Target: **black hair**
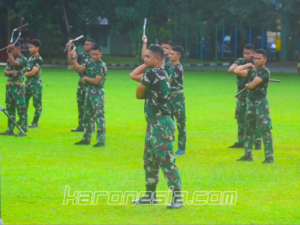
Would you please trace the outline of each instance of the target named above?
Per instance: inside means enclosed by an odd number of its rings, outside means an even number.
[[[36,47],[40,47],[41,45],[41,41],[37,39],[34,39],[29,42],[30,44],[35,46]]]
[[[251,50],[255,51],[255,48],[253,44],[246,44],[244,47],[244,49]]]
[[[97,45],[95,45],[90,49],[96,51],[98,50],[100,53],[102,49],[101,46]]]
[[[148,50],[152,51],[153,53],[159,55],[159,58],[160,56],[162,60],[164,56],[164,51],[162,47],[160,45],[156,44],[153,44],[149,46]]]
[[[91,38],[87,38],[86,41],[93,43],[94,46],[95,44],[95,40]]]
[[[21,43],[19,42],[17,42],[13,45],[16,47],[20,48],[21,47]]]
[[[259,49],[254,52],[257,54],[262,54],[264,57],[265,59],[267,56],[267,52],[263,49]]]
[[[167,44],[171,46],[172,46],[172,41],[170,40],[165,40],[161,43],[163,44]]]
[[[175,51],[181,55],[185,54],[184,53],[184,51],[183,47],[182,47],[178,45],[179,46],[175,46],[171,49],[174,51]]]

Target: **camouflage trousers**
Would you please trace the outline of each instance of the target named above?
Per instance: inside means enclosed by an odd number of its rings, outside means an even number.
[[[20,126],[24,132],[27,132],[28,128],[28,124],[27,109],[25,101],[25,89],[23,84],[21,85],[12,85],[8,84],[7,86],[6,84],[6,110],[9,116],[15,121],[16,121],[16,109],[20,120]],[[8,130],[13,131],[14,127],[13,123],[9,120],[8,121]]]
[[[258,100],[253,100],[247,99],[247,107],[245,119],[246,119],[245,128],[245,155],[251,155],[252,157],[253,145],[253,138],[256,127],[259,126],[261,127],[261,132],[265,149],[265,155],[266,157],[270,156],[273,157],[273,143],[271,131],[272,127],[271,119],[269,111],[269,106],[267,98],[263,98]]]
[[[84,103],[86,91],[86,85],[80,81],[78,82],[77,93],[77,97],[78,113],[78,121],[79,127],[83,127],[82,120],[83,120],[84,112]]]
[[[105,114],[104,105],[104,98],[105,94],[103,89],[95,89],[89,86],[86,90],[84,104],[84,111],[83,122],[84,134],[82,140],[90,141],[91,140],[92,130],[92,122],[90,122],[94,119],[97,125],[97,142],[103,144],[105,144],[106,129],[105,123],[105,119],[104,114]]]
[[[241,97],[237,98],[236,108],[235,117],[237,121],[238,125],[238,143],[240,143],[244,144],[245,140],[244,141],[245,135],[245,119],[247,104],[246,98],[244,97]],[[259,126],[257,126],[255,130],[254,137],[254,143],[257,144],[261,144],[261,127]]]
[[[146,185],[156,185],[159,181],[159,168],[161,168],[163,172],[168,185],[168,187],[173,187],[177,189],[181,189],[182,185],[180,175],[177,167],[175,164],[176,158],[175,160],[173,149],[173,138],[175,130],[175,126],[173,121],[170,117],[166,116],[160,116],[162,117],[148,118],[147,121],[147,129],[145,137],[144,163],[145,177]]]
[[[183,93],[178,94],[172,95],[171,100],[172,114],[176,119],[178,131],[178,148],[185,151],[186,147],[186,121],[185,102],[185,97]]]
[[[33,105],[35,109],[35,113],[34,116],[35,118],[39,118],[41,116],[42,110],[42,81],[41,80],[37,81],[27,81],[25,87],[25,99],[27,110],[28,112],[30,98],[33,97]]]

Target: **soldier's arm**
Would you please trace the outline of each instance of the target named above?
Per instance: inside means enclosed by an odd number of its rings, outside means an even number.
[[[143,61],[144,59],[147,48],[147,36],[143,36],[142,38],[143,44],[142,46],[141,57]]]
[[[39,71],[39,67],[34,66],[32,70],[30,71],[25,73],[26,78],[27,77],[31,77],[36,75]]]
[[[137,88],[136,93],[136,98],[139,99],[144,99],[145,93],[147,89],[147,87],[141,83],[140,83]]]
[[[71,60],[71,64],[72,64],[74,68],[77,73],[81,73],[86,71],[85,67],[83,65],[79,65],[77,61],[76,55],[76,51],[74,50],[70,53],[74,55],[72,56],[75,57]]]
[[[67,61],[69,62],[70,61],[71,53],[71,43],[69,42],[66,44],[67,48]]]
[[[234,71],[238,66],[239,65],[235,63],[233,64],[232,64],[228,70],[229,73],[234,73]]]
[[[86,82],[85,81],[92,84],[96,85],[100,84],[103,78],[103,76],[98,76],[97,74],[96,78],[92,78],[85,76],[82,78],[82,82]]]
[[[9,71],[9,67],[7,65],[4,71],[4,74],[6,77],[15,76],[18,74],[18,71],[15,70]]]
[[[133,71],[132,72],[131,74],[130,72],[130,78],[138,82],[140,82],[142,79],[144,73],[147,69],[146,65],[144,64],[142,64]]]
[[[259,77],[256,77],[252,82],[245,85],[246,88],[249,89],[253,89],[263,81],[264,80]]]
[[[15,61],[13,57],[11,52],[9,51],[7,51],[9,64],[12,66],[18,67],[22,66],[21,65],[19,61]]]
[[[234,71],[235,74],[242,77],[248,77],[248,70],[246,69],[251,68],[255,69],[255,67],[250,63],[243,65],[237,67]]]

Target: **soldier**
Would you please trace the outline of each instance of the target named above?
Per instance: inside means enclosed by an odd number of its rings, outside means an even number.
[[[170,62],[169,54],[172,48],[172,41],[168,40],[164,40],[166,41],[163,41],[162,45],[161,45],[164,50],[164,55],[163,64],[165,68],[166,71],[168,72],[169,69],[172,64],[172,62]],[[147,50],[147,37],[146,35],[142,37],[143,44],[142,48],[142,52],[141,55],[142,59],[144,59],[146,50]]]
[[[147,124],[147,128],[145,140],[144,163],[146,186],[147,194],[138,200],[132,202],[132,204],[154,204],[158,203],[156,196],[156,186],[159,180],[159,167],[163,170],[169,188],[172,189],[172,203],[167,207],[171,209],[183,207],[181,195],[181,191],[182,187],[180,175],[177,167],[175,164],[175,159],[173,151],[173,138],[175,130],[175,126],[173,121],[171,118],[171,106],[170,102],[171,98],[171,93],[169,77],[162,66],[162,62],[164,54],[163,48],[158,45],[151,45],[145,53],[145,63],[134,70],[130,75],[131,79],[140,82],[136,92],[137,99],[145,99],[145,104],[144,108]]]
[[[171,101],[172,113],[175,117],[177,122],[178,134],[178,149],[175,155],[184,155],[186,147],[186,128],[185,121],[186,123],[185,102],[185,97],[183,91],[183,84],[184,74],[182,65],[180,63],[180,59],[181,55],[185,52],[181,46],[174,46],[170,52],[169,57],[172,64],[169,68],[168,73],[170,77],[171,87]]]
[[[228,148],[243,148],[244,146],[244,139],[245,121],[246,107],[246,102],[247,92],[244,92],[238,96],[237,99],[235,117],[237,121],[238,125],[238,142]],[[230,73],[234,73],[234,71],[238,66],[247,64],[248,63],[253,63],[254,50],[254,46],[252,44],[248,44],[244,46],[243,55],[244,58],[240,58],[236,60],[234,64],[232,64],[228,71]],[[261,131],[260,127],[257,127],[254,138],[255,142],[255,150],[260,150],[261,148]],[[244,88],[247,83],[247,78],[237,76],[237,80],[238,92],[240,91]]]
[[[81,72],[83,73],[79,73],[80,80],[78,82],[77,94],[78,114],[78,122],[79,124],[77,128],[70,130],[73,132],[80,132],[84,131],[82,121],[84,113],[84,102],[86,90],[86,84],[82,82],[82,77],[86,76],[86,72]],[[79,53],[77,56],[77,60],[79,64],[80,65],[84,65],[86,60],[90,60],[90,53],[92,48],[95,44],[95,40],[90,38],[87,38],[85,42],[84,48],[84,52]],[[71,43],[67,43],[68,51],[67,57],[68,61],[70,61],[71,53],[70,55],[71,49]],[[91,118],[92,128],[94,131],[94,120],[95,119]]]
[[[237,161],[253,161],[252,151],[253,149],[253,139],[254,133],[258,126],[261,127],[261,132],[264,144],[265,150],[265,159],[263,163],[274,163],[273,147],[273,143],[271,131],[272,127],[271,119],[269,111],[269,104],[267,98],[267,90],[268,84],[270,77],[270,72],[265,66],[266,61],[267,63],[266,50],[260,49],[256,51],[254,57],[254,65],[250,63],[243,65],[237,67],[233,72],[242,77],[248,77],[249,82],[245,86],[247,89],[248,94],[247,99],[247,106],[245,120],[246,118],[245,129],[245,155]]]
[[[42,112],[42,81],[40,77],[42,69],[43,60],[41,56],[39,54],[39,49],[41,45],[41,44],[40,40],[36,39],[34,39],[30,41],[29,49],[30,51],[28,58],[27,73],[26,71],[25,75],[27,78],[25,88],[25,100],[27,109],[27,113],[28,111],[30,98],[33,97],[33,105],[35,109],[34,120],[33,118],[32,124],[29,125],[30,128],[33,128],[38,127],[38,122]]]
[[[7,50],[8,58],[7,65],[5,69],[4,74],[8,78],[6,88],[6,109],[9,116],[14,120],[16,119],[16,108],[20,121],[20,125],[25,134],[20,132],[16,137],[21,137],[26,136],[27,128],[27,112],[25,100],[25,89],[23,84],[24,78],[24,74],[26,70],[27,63],[27,59],[21,53],[21,45],[18,41],[17,43],[8,45]],[[8,119],[8,130],[0,135],[7,135],[14,136],[14,126],[12,122]]]
[[[106,75],[107,71],[106,65],[101,59],[102,55],[100,46],[94,45],[91,50],[91,60],[87,60],[83,65],[79,65],[76,58],[72,62],[73,65],[76,72],[81,73],[85,72],[86,76],[82,77],[81,82],[83,83],[87,83],[87,87],[84,102],[84,111],[83,122],[84,134],[82,140],[79,142],[75,143],[75,145],[90,145],[91,140],[92,128],[91,118],[95,119],[97,126],[97,143],[93,147],[105,147],[105,137],[106,129],[105,125],[104,108],[104,90],[103,90],[106,79]],[[74,50],[72,54],[77,55]]]

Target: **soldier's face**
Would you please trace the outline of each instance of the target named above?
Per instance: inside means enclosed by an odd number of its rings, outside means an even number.
[[[98,50],[91,50],[91,57],[94,62],[99,62],[102,56],[102,53]]]
[[[22,48],[14,46],[12,49],[12,55],[15,57],[19,56],[21,49]]]
[[[165,57],[168,56],[172,48],[169,44],[162,44],[162,48],[164,49],[164,53]]]
[[[38,52],[39,48],[31,44],[29,46],[29,50],[31,54],[34,54]]]
[[[245,49],[244,48],[243,55],[244,59],[249,62],[253,60],[252,59],[254,55],[254,51],[253,50]]]
[[[261,54],[256,54],[258,53],[254,54],[254,63],[256,67],[256,68],[260,68],[264,67],[265,63],[267,62],[267,58],[263,57],[265,56]]]
[[[151,50],[147,50],[145,54],[144,61],[145,65],[148,67],[154,67],[152,68],[157,67],[155,66],[159,63],[161,63],[161,58],[154,54],[153,53]]]
[[[172,50],[171,50],[169,55],[170,59],[171,62],[175,62],[179,60],[181,55],[177,52]]]
[[[91,51],[92,45],[93,47],[93,43],[88,41],[86,41],[84,46],[84,50],[87,52]]]

